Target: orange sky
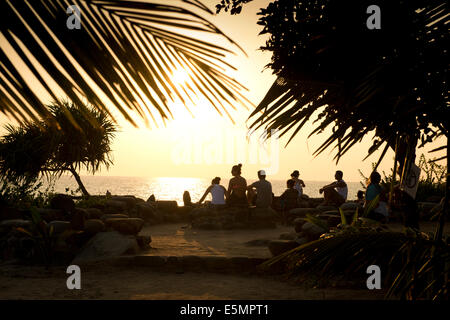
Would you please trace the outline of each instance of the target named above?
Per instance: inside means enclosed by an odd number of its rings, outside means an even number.
[[[171,177],[198,177],[210,179],[215,176],[228,177],[232,164],[243,163],[243,176],[250,179],[256,179],[256,171],[263,168],[269,171],[268,179],[286,179],[293,170],[299,170],[303,179],[323,181],[333,179],[334,171],[340,168],[344,173],[344,179],[348,181],[360,181],[359,168],[367,175],[370,175],[371,163],[377,161],[381,151],[362,162],[371,143],[371,136],[367,138],[343,157],[337,166],[331,161],[330,150],[313,159],[312,153],[327,136],[327,133],[307,139],[307,135],[312,131],[312,124],[306,125],[288,147],[283,148],[290,135],[277,141],[270,140],[264,147],[257,143],[258,133],[251,136],[249,142],[246,137],[247,130],[246,121],[251,111],[240,107],[229,111],[236,124],[232,124],[228,118],[222,117],[206,102],[199,101],[195,106],[190,106],[194,119],[182,105],[173,105],[173,111],[175,118],[164,127],[147,129],[143,124],[138,128],[134,128],[123,120],[119,120],[120,130],[112,144],[114,164],[108,171],[102,170],[98,175],[125,176]],[[257,49],[264,44],[265,38],[257,35],[261,28],[257,24],[257,11],[268,4],[269,0],[256,0],[245,6],[240,15],[234,16],[225,13],[207,18],[242,47],[248,55],[247,57],[237,51],[238,55],[228,57],[227,61],[239,69],[232,75],[249,89],[244,95],[257,105],[275,79],[270,70],[261,71],[270,60],[271,54],[262,52]],[[388,172],[393,162],[393,152],[388,152],[380,168]],[[218,0],[202,1],[213,10]],[[185,81],[181,70],[176,76],[175,81]],[[5,116],[0,116],[1,124],[9,123]],[[436,143],[424,150],[431,150]],[[418,155],[424,151],[420,149]]]

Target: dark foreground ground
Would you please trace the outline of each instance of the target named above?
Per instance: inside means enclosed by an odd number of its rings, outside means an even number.
[[[206,272],[180,272],[176,270],[157,271],[144,265],[120,264],[101,262],[81,267],[81,290],[69,290],[66,286],[66,267],[52,267],[47,270],[43,267],[31,267],[8,264],[0,265],[0,299],[168,299],[191,299],[195,300],[214,299],[234,299],[238,300],[257,299],[304,299],[308,300],[335,299],[355,300],[360,299],[382,299],[386,289],[376,290],[361,289],[313,288],[306,285],[292,283],[280,278],[239,273],[225,274]],[[173,224],[143,229],[142,233],[153,235],[152,247],[156,248],[145,254],[145,259],[150,255],[171,256],[193,255],[198,256],[213,256],[221,258],[245,256],[256,258],[270,258],[270,253],[266,247],[247,246],[248,241],[259,239],[277,239],[281,233],[292,230],[292,227],[281,227],[269,230],[215,232],[211,231],[193,231],[180,224]],[[421,226],[423,231],[434,231],[435,223],[426,223]],[[393,230],[401,231],[401,225],[390,225]],[[447,224],[446,233],[450,232]]]

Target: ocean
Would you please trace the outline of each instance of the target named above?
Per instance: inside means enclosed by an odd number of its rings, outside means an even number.
[[[162,177],[154,178],[140,177],[82,176],[81,178],[86,188],[91,195],[105,195],[107,190],[114,195],[133,195],[139,198],[146,200],[150,195],[154,194],[157,200],[176,200],[179,205],[183,205],[182,197],[185,190],[189,191],[193,202],[197,202],[211,182],[209,179],[195,178],[173,177]],[[53,192],[69,194],[77,189],[78,185],[72,176],[61,176],[54,184]],[[306,186],[303,190],[310,197],[321,197],[318,190],[323,186],[330,183],[332,181],[304,181]],[[286,180],[269,180],[272,184],[273,193],[277,196],[281,195],[286,188]],[[359,182],[347,182],[349,190],[348,195],[348,200],[352,200],[356,199],[356,193],[363,188]],[[228,179],[222,179],[220,184],[228,188]],[[248,185],[257,180],[247,180]],[[211,200],[209,194],[205,200]]]

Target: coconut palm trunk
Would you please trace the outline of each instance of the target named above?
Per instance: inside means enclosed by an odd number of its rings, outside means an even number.
[[[449,187],[450,189],[449,180],[449,141],[447,136],[447,163],[446,182],[445,193],[444,197],[444,201],[442,209],[440,213],[439,220],[438,228],[436,232],[435,239],[436,240],[441,240],[443,235],[443,231],[446,217],[448,211],[449,193]]]

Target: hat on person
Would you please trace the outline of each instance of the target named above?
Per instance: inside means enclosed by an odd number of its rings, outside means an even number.
[[[260,170],[259,169],[258,174],[262,176],[266,176],[266,174],[264,170]]]

